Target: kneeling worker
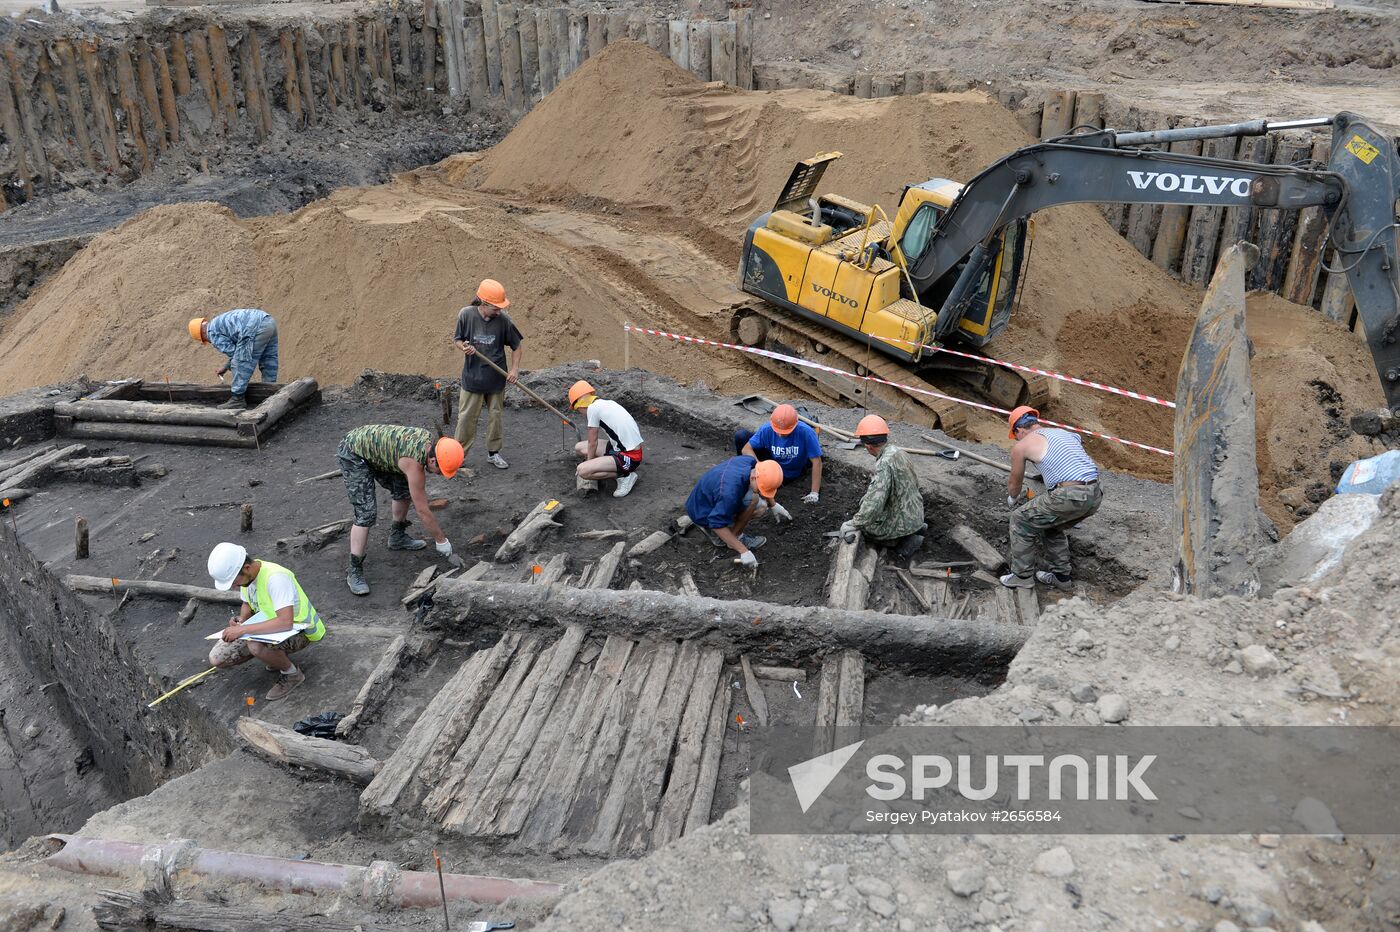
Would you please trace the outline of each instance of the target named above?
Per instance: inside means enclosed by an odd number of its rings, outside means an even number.
[[[408,506],[411,501],[425,529],[433,535],[437,551],[458,567],[462,563],[431,512],[426,492],[427,473],[440,474],[449,479],[456,474],[464,459],[463,447],[454,438],[435,438],[427,429],[387,425],[366,425],[350,431],[343,439],[336,453],[353,511],[353,522],[350,532],[350,564],[346,583],[354,595],[368,595],[371,589],[362,572],[370,528],[377,522],[376,484],[390,491],[392,524],[388,542],[389,549],[414,551],[426,548],[426,542],[408,536]]]
[[[780,404],[771,414],[769,423],[755,431],[739,430],[734,436],[736,453],[753,457],[758,460],[772,459],[782,467],[785,485],[799,478],[810,468],[811,472],[810,492],[801,499],[807,504],[816,504],[819,500],[822,472],[822,449],[815,430],[800,420],[796,408],[790,404]]]
[[[1017,441],[1011,452],[1011,470],[1008,480],[1008,504],[1012,509],[1010,516],[1009,573],[1000,578],[1007,587],[1033,588],[1036,581],[1064,590],[1072,590],[1070,544],[1066,531],[1098,511],[1103,496],[1097,466],[1084,450],[1080,435],[1069,430],[1040,426],[1038,410],[1022,405],[1009,415],[1010,438]],[[1038,463],[1047,492],[1018,505],[1027,461]],[[1044,570],[1036,571],[1036,549],[1042,549]]]
[[[242,545],[224,542],[214,546],[208,560],[208,570],[219,590],[226,591],[237,585],[243,603],[238,616],[232,619],[209,654],[211,666],[230,668],[256,657],[270,670],[277,671],[282,675],[265,697],[268,702],[280,700],[305,681],[305,675],[287,656],[323,639],[326,629],[322,620],[293,574],[284,567],[265,560],[253,559]],[[274,643],[245,639],[249,635],[276,635],[286,632],[295,632]],[[268,620],[246,624],[256,613]]]
[[[232,368],[233,374],[230,399],[218,407],[228,409],[243,409],[247,407],[246,392],[255,370],[260,369],[262,381],[266,383],[276,382],[279,366],[278,334],[275,320],[263,310],[244,308],[228,311],[211,319],[202,317],[191,319],[188,326],[190,336],[198,342],[210,344],[230,358],[215,374],[220,378]]]
[[[643,439],[634,418],[618,402],[598,398],[595,390],[587,381],[579,380],[570,387],[568,397],[571,410],[586,409],[587,439],[576,444],[575,450],[584,461],[577,467],[576,474],[581,480],[594,481],[617,477],[617,486],[613,496],[620,498],[628,495],[637,481],[637,472],[643,460]],[[600,428],[606,436],[599,437]]]
[[[735,562],[748,567],[756,566],[758,562],[752,551],[767,542],[765,537],[743,533],[751,520],[773,507],[776,519],[792,518],[774,502],[774,497],[782,482],[782,468],[772,460],[759,462],[748,456],[735,456],[709,470],[700,477],[686,502],[686,513],[696,525],[712,531],[726,545],[738,554]]]
[[[923,545],[925,528],[924,503],[914,469],[908,455],[888,441],[889,426],[884,419],[876,415],[865,415],[857,425],[856,436],[868,454],[877,458],[874,473],[856,514],[840,528],[842,536],[847,538],[855,531],[861,531],[871,544],[894,549],[897,560],[907,560]]]

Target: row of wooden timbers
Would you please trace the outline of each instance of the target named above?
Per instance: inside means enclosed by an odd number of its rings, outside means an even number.
[[[671,593],[645,591],[637,580],[625,591],[610,591],[626,561],[648,555],[691,529],[685,517],[632,543],[622,539],[574,576],[563,553],[525,565],[523,582],[500,581],[559,524],[562,502],[539,503],[502,543],[494,558],[462,571],[425,568],[401,600],[419,619],[392,642],[336,728],[341,739],[351,739],[382,712],[399,680],[444,644],[441,615],[470,618],[472,629],[500,629],[499,638],[472,652],[427,705],[390,756],[380,762],[359,745],[310,737],[253,717],[239,720],[238,732],[251,748],[283,763],[331,772],[362,784],[361,813],[370,823],[405,819],[467,836],[497,839],[518,850],[604,856],[637,854],[708,825],[723,772],[735,776],[744,765],[745,733],[771,722],[764,681],[806,689],[806,669],[762,662],[774,643],[806,638],[819,671],[813,720],[781,723],[815,726],[814,754],[832,750],[836,728],[863,725],[867,658],[857,645],[925,638],[938,649],[1009,659],[1033,621],[1034,594],[1020,607],[1000,585],[976,622],[954,584],[953,570],[990,577],[1002,562],[994,547],[967,527],[952,532],[973,558],[963,563],[887,569],[923,611],[942,620],[862,612],[880,569],[880,556],[859,539],[834,545],[824,608],[804,608],[704,599],[687,572]],[[124,580],[126,591],[232,602],[229,592]],[[279,550],[319,549],[345,532],[345,521],[278,541]],[[79,591],[118,592],[109,578],[69,577],[68,584]],[[626,531],[604,530],[574,535],[592,541],[627,536]]]

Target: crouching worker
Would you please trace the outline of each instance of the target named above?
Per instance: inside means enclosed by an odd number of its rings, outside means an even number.
[[[387,425],[366,425],[350,431],[343,439],[336,453],[353,511],[353,521],[350,533],[350,564],[346,582],[352,594],[368,595],[371,589],[363,573],[369,530],[377,521],[377,484],[390,491],[392,524],[388,540],[388,549],[416,551],[426,548],[427,542],[408,536],[408,506],[412,504],[425,530],[433,535],[437,551],[456,567],[462,564],[431,511],[426,491],[427,473],[440,474],[449,479],[456,474],[464,459],[463,446],[451,437],[436,438],[426,429]]]
[[[758,561],[753,551],[767,542],[765,536],[745,534],[745,530],[751,520],[776,507],[774,497],[782,482],[782,468],[772,460],[759,462],[748,456],[735,456],[709,470],[699,479],[686,502],[686,511],[691,520],[738,554],[735,562],[747,567],[757,566]],[[779,521],[787,513],[774,511]]]
[[[617,486],[613,496],[620,498],[629,494],[637,480],[637,471],[643,460],[643,439],[634,418],[618,402],[598,398],[595,390],[587,381],[579,380],[569,388],[568,399],[572,410],[586,409],[587,439],[576,444],[576,451],[583,461],[576,469],[577,477],[588,482],[617,477]]]
[[[253,559],[244,547],[223,541],[214,547],[208,559],[208,570],[219,590],[227,591],[237,584],[242,602],[239,615],[232,619],[209,654],[210,665],[228,669],[256,657],[270,670],[280,673],[279,680],[264,697],[267,702],[280,700],[305,681],[305,675],[291,660],[289,656],[322,639],[327,629],[292,572],[270,561]],[[248,639],[249,635],[278,635],[295,632],[274,643]],[[268,619],[251,624],[247,623],[256,613]]]
[[[814,429],[800,420],[797,410],[792,404],[781,404],[774,409],[767,424],[754,431],[738,430],[734,436],[736,454],[751,456],[760,461],[772,459],[782,467],[785,484],[795,481],[810,469],[810,490],[801,500],[807,504],[818,504],[822,473],[822,451],[819,439]]]
[[[856,434],[865,451],[877,460],[871,481],[855,515],[840,527],[843,539],[858,531],[863,533],[868,542],[874,545],[893,549],[896,560],[907,560],[922,546],[926,529],[923,500],[915,471],[907,454],[888,441],[889,425],[878,415],[866,415],[858,424]]]
[[[1066,591],[1072,590],[1070,541],[1066,532],[1096,512],[1102,501],[1103,493],[1097,466],[1084,450],[1080,436],[1072,431],[1041,426],[1037,409],[1022,405],[1009,414],[1010,439],[1017,441],[1012,449],[1007,502],[1012,509],[1009,520],[1010,534],[1009,573],[1000,577],[1002,584],[1012,588],[1033,588],[1036,581]],[[1038,463],[1047,492],[1022,503],[1021,498],[1026,461]],[[1044,569],[1036,570],[1037,549],[1041,551]]]
[[[268,313],[258,309],[241,308],[229,311],[211,319],[202,317],[191,319],[188,325],[189,334],[198,342],[212,345],[230,358],[215,374],[220,378],[232,368],[233,378],[229,400],[218,406],[225,409],[243,409],[247,407],[246,392],[255,370],[260,370],[263,383],[275,383],[280,365],[276,322]]]

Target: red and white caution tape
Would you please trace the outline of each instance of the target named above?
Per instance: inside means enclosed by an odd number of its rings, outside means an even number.
[[[879,383],[900,389],[1004,415],[1011,414],[1007,409],[888,380],[872,375],[863,376],[819,363],[769,350],[625,324],[624,331],[667,338],[680,342],[728,349],[765,357],[799,367],[820,370],[852,379]],[[1172,451],[1084,428],[1052,421],[1041,417],[1041,423],[1168,456],[1175,456]]]
[[[891,341],[986,363],[990,363],[1008,368],[1032,373],[1052,378],[1072,384],[1083,386],[1171,408],[1177,407],[1174,402],[1137,392],[1029,366],[955,350],[942,346],[923,344],[896,338],[883,338]]]

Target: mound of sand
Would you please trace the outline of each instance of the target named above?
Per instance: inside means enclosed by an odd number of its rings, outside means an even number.
[[[448,342],[456,312],[482,276],[505,281],[525,337],[526,367],[590,358],[621,367],[624,320],[725,338],[742,230],[771,204],[795,161],[832,148],[846,153],[827,173],[824,188],[893,210],[905,185],[934,177],[964,178],[1029,140],[1010,113],[982,94],[968,93],[863,100],[815,91],[745,92],[699,81],[642,45],[611,44],[547,97],[497,147],[481,156],[459,156],[380,188],[344,189],[290,216],[243,221],[214,205],[178,205],[156,208],[97,238],[14,313],[0,336],[0,394],[77,375],[209,379],[219,357],[187,339],[185,320],[239,306],[262,306],[279,319],[285,377],[313,374],[326,383],[346,383],[366,367],[453,378],[461,360]],[[991,350],[997,355],[1164,396],[1173,395],[1177,369],[1200,299],[1129,247],[1090,206],[1076,206],[1038,214],[1031,269],[1018,316]],[[1379,404],[1380,394],[1369,356],[1356,338],[1310,311],[1268,296],[1251,304],[1263,483],[1265,490],[1330,482],[1329,463],[1358,452],[1338,449],[1338,417]],[[1169,411],[1078,388],[1064,388],[1049,413],[1060,419],[1160,446],[1172,445]],[[730,391],[784,391],[731,356],[644,339],[632,340],[632,364]],[[1093,454],[1106,466],[1169,479],[1170,459],[1096,441]],[[1004,427],[993,417],[975,414],[972,429],[985,438],[1005,441]]]

